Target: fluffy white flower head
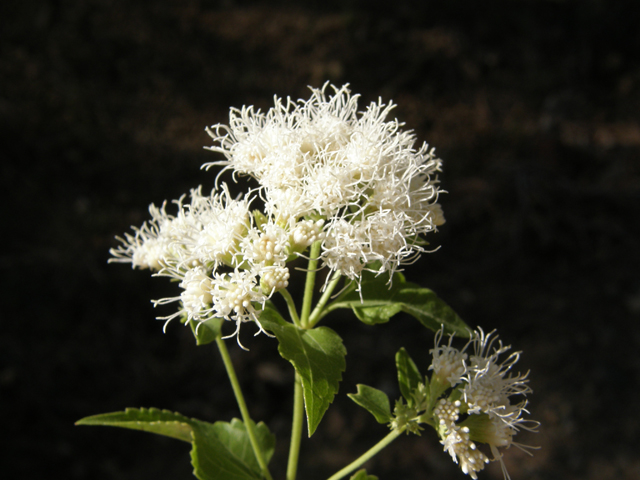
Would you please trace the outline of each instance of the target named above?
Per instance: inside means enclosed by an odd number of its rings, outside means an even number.
[[[251,107],[230,110],[229,125],[215,125],[207,130],[215,142],[210,150],[223,154],[226,159],[207,163],[205,167],[220,165],[238,175],[250,175],[258,181],[266,207],[266,214],[279,222],[295,224],[299,219],[313,217],[323,219],[323,232],[327,236],[320,255],[324,265],[357,281],[368,264],[377,261],[383,266],[377,271],[393,273],[401,264],[411,261],[424,250],[417,236],[432,232],[445,221],[438,203],[437,175],[442,163],[426,144],[416,149],[414,133],[401,130],[402,123],[386,119],[395,105],[379,102],[370,104],[363,112],[358,109],[358,95],[351,95],[347,85],[340,88],[332,87],[333,95],[328,94],[329,84],[320,89],[313,89],[309,100],[274,99],[274,106],[264,113]],[[300,231],[294,231],[295,238],[300,238]]]
[[[205,169],[217,164],[231,172],[235,181],[241,176],[251,176],[259,185],[243,195],[232,196],[227,184],[215,180],[216,188],[207,196],[199,186],[175,202],[177,214],[166,214],[166,201],[161,208],[150,206],[151,220],[121,240],[121,246],[112,250],[112,261],[131,263],[132,267],[149,269],[159,276],[166,276],[176,280],[181,290],[178,295],[154,301],[155,306],[178,302],[177,311],[160,319],[168,321],[176,317],[199,322],[215,316],[236,323],[236,333],[242,323],[253,322],[261,329],[259,318],[266,302],[276,292],[288,287],[290,279],[288,263],[298,256],[306,257],[313,244],[319,247],[319,264],[360,284],[363,272],[369,270],[390,275],[423,253],[425,242],[419,237],[435,230],[445,222],[438,201],[439,190],[437,176],[442,163],[428,145],[416,146],[416,136],[390,115],[394,107],[379,100],[362,109],[358,106],[359,95],[352,95],[347,85],[336,87],[325,84],[321,89],[311,89],[311,98],[296,101],[274,97],[274,106],[265,112],[248,107],[230,109],[228,126],[219,124],[207,129],[214,142],[209,149],[223,155],[221,159],[205,164]],[[250,211],[253,202],[264,208]]]

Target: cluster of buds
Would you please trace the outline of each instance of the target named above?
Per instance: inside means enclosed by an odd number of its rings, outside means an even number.
[[[477,472],[482,470],[492,459],[500,462],[505,479],[510,479],[499,449],[514,445],[528,453],[531,448],[513,441],[513,437],[520,429],[535,431],[539,423],[524,418],[527,402],[524,398],[530,391],[527,374],[511,374],[511,369],[518,360],[521,352],[512,352],[504,359],[499,358],[512,348],[503,345],[492,332],[487,335],[479,328],[461,350],[452,346],[452,336],[447,344],[441,344],[443,333],[441,329],[436,335],[435,348],[430,350],[433,359],[429,369],[433,371],[431,378],[420,384],[413,390],[406,404],[401,400],[396,403],[391,428],[416,433],[422,430],[421,424],[431,425],[437,432],[445,449],[465,474],[477,480]],[[478,443],[487,445],[492,458],[478,448]],[[512,396],[519,398],[518,403],[512,403]]]
[[[438,198],[437,175],[442,163],[426,144],[416,150],[414,133],[402,130],[398,120],[386,120],[394,104],[371,103],[365,111],[358,111],[358,95],[351,95],[346,85],[327,95],[325,87],[312,90],[311,99],[298,101],[275,99],[275,105],[265,113],[250,107],[230,110],[229,125],[216,125],[207,129],[214,142],[209,149],[224,155],[224,159],[204,164],[205,169],[218,164],[233,172],[233,178],[244,175],[252,177],[260,186],[234,199],[224,183],[205,196],[200,187],[175,202],[177,214],[167,214],[166,205],[150,207],[151,219],[120,240],[122,245],[111,250],[113,262],[124,262],[179,281],[181,295],[154,301],[158,304],[177,302],[180,306],[174,314],[160,318],[167,321],[180,316],[187,322],[219,317],[237,323],[236,334],[242,322],[255,322],[261,330],[259,318],[265,303],[276,291],[287,287],[290,273],[287,263],[306,252],[313,243],[321,242],[319,257],[322,266],[359,283],[363,271],[375,264],[377,273],[392,273],[421,254],[426,243],[420,236],[432,231],[444,221]],[[263,205],[261,210],[250,210],[253,204]]]

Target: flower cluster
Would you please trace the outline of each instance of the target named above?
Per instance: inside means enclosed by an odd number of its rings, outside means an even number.
[[[233,179],[246,174],[257,180],[259,187],[234,199],[225,183],[205,196],[199,187],[175,202],[177,214],[167,214],[166,205],[150,207],[151,219],[120,240],[122,244],[112,251],[112,261],[131,263],[132,267],[151,269],[156,274],[178,280],[182,290],[179,296],[157,300],[156,304],[179,302],[178,312],[162,319],[168,320],[180,316],[188,321],[219,317],[241,324],[248,321],[259,323],[260,311],[274,292],[287,287],[289,278],[288,262],[305,253],[314,242],[322,241],[319,257],[322,266],[359,283],[363,271],[376,262],[376,272],[389,275],[424,251],[425,241],[419,238],[445,222],[438,200],[437,175],[442,163],[426,144],[415,149],[416,136],[396,120],[386,120],[394,104],[372,103],[365,111],[358,111],[358,95],[351,95],[346,85],[328,95],[326,85],[321,89],[312,89],[311,99],[298,101],[275,99],[275,106],[264,113],[251,107],[230,110],[229,125],[216,125],[206,129],[215,142],[209,149],[224,155],[224,159],[204,164],[205,169],[218,164],[233,172]],[[263,210],[249,210],[253,203],[264,205]]]
[[[527,401],[522,398],[531,392],[526,374],[511,375],[510,371],[519,358],[520,352],[512,352],[504,359],[499,358],[512,347],[503,345],[492,332],[487,335],[480,328],[461,351],[453,347],[451,340],[445,345],[441,345],[442,330],[436,336],[435,348],[430,351],[434,359],[429,369],[434,371],[431,380],[432,390],[449,394],[438,399],[432,417],[444,448],[465,473],[476,479],[477,473],[491,460],[477,448],[476,442],[488,445],[494,460],[500,461],[505,478],[509,478],[499,448],[507,448],[512,444],[526,451],[529,447],[513,442],[513,436],[521,429],[535,431],[538,423],[523,418]],[[520,396],[521,402],[511,404],[511,396]]]

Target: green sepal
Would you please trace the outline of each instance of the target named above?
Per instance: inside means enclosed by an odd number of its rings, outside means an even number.
[[[360,469],[362,470],[357,471],[354,475],[350,477],[350,480],[378,480],[378,477],[373,475],[368,475],[365,469]]]
[[[342,379],[342,373],[346,368],[346,351],[341,338],[336,332],[327,327],[319,327],[312,329],[303,329],[285,321],[278,312],[267,306],[260,316],[259,320],[263,328],[274,334],[280,343],[278,348],[280,355],[292,364],[302,380],[303,393],[309,436],[313,434],[339,388],[339,383]]]
[[[436,331],[443,327],[445,332],[468,338],[471,330],[461,318],[443,301],[431,290],[406,281],[403,275],[397,271],[393,276],[390,284],[387,276],[366,271],[362,274],[361,291],[357,291],[357,283],[353,282],[344,290],[340,296],[325,309],[325,314],[337,308],[351,308],[359,320],[368,325],[388,322],[393,316],[400,312],[404,312],[411,315],[427,328]]]
[[[420,373],[415,363],[404,348],[400,348],[395,357],[396,365],[398,373],[398,379],[400,390],[408,405],[410,406],[414,406],[414,397],[413,393],[420,383],[424,384],[426,380]]]
[[[261,230],[262,225],[268,222],[268,219],[260,210],[256,209],[252,211],[252,212],[257,230]]]
[[[215,317],[202,322],[190,321],[189,323],[198,346],[205,345],[215,341],[217,337],[222,337],[221,330],[224,320],[223,318]]]
[[[390,407],[390,402],[388,396],[380,390],[363,384],[357,384],[357,394],[348,394],[349,398],[372,414],[378,423],[385,424],[390,422],[393,418]]]
[[[129,408],[122,412],[115,412],[87,417],[78,421],[75,425],[92,425],[113,426],[149,432],[178,439],[192,444],[191,457],[195,476],[201,480],[259,480],[263,478],[258,462],[253,452],[245,425],[240,419],[233,419],[231,423],[218,421],[213,424],[190,418],[166,410]],[[260,422],[255,427],[257,439],[267,464],[271,458],[275,449],[275,438],[264,423]]]

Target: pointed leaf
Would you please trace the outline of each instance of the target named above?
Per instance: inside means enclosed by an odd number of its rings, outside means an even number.
[[[375,388],[361,384],[357,384],[357,394],[348,394],[349,397],[356,403],[371,413],[379,423],[384,424],[389,423],[393,418],[391,412],[389,398],[385,393]]]
[[[345,358],[346,350],[339,335],[328,327],[319,327],[308,330],[302,329],[292,324],[282,321],[273,321],[270,315],[264,315],[266,311],[261,314],[260,321],[263,327],[275,334],[279,342],[279,352],[281,356],[292,363],[302,382],[309,437],[314,433],[319,423],[332,401],[339,388],[339,383],[346,366]]]
[[[116,412],[96,415],[84,418],[76,422],[76,425],[90,425],[113,426],[137,430],[145,431],[174,438],[191,443],[192,439],[191,434],[192,431],[191,420],[179,414],[164,410],[160,410],[155,408],[145,409],[128,408],[123,412]]]
[[[424,383],[424,379],[420,373],[416,365],[403,347],[396,353],[396,365],[398,373],[398,379],[401,392],[410,407],[414,401],[411,393],[417,387],[419,383]]]
[[[362,470],[357,471],[354,475],[350,477],[350,480],[378,480],[378,477],[373,475],[368,475],[365,469],[360,469]]]
[[[350,286],[333,302],[327,307],[327,311],[339,308],[351,308],[359,319],[366,324],[384,323],[390,321],[391,317],[402,311],[411,315],[426,327],[434,331],[444,326],[445,333],[453,333],[458,336],[469,337],[471,330],[461,318],[443,301],[431,290],[406,281],[402,275],[398,273],[394,274],[392,284],[388,285],[387,278],[383,275],[375,276],[369,272],[363,275],[361,286],[361,292],[357,292],[355,286]]]
[[[234,418],[231,423],[223,422],[210,423],[185,417],[179,414],[163,410],[153,409],[137,409],[129,408],[122,412],[117,412],[87,417],[77,422],[76,425],[97,425],[114,426],[160,434],[192,443],[191,457],[195,476],[202,480],[259,480],[263,478],[256,458],[252,449],[246,427],[242,421]],[[275,438],[261,421],[255,427],[257,440],[268,463],[275,449]]]
[[[406,286],[399,294],[396,300],[402,303],[404,312],[410,314],[426,327],[434,331],[436,331],[444,326],[445,333],[454,334],[460,337],[469,338],[472,330],[453,310],[432,291],[407,282]]]
[[[388,281],[388,277],[383,274],[376,276],[373,272],[365,271],[362,276],[360,292],[356,291],[357,286],[356,282],[352,282],[329,307],[329,309],[342,308],[351,308],[359,320],[369,325],[388,322],[392,316],[402,311],[402,305],[390,301],[405,282],[404,276],[399,273],[394,274],[392,285]]]

